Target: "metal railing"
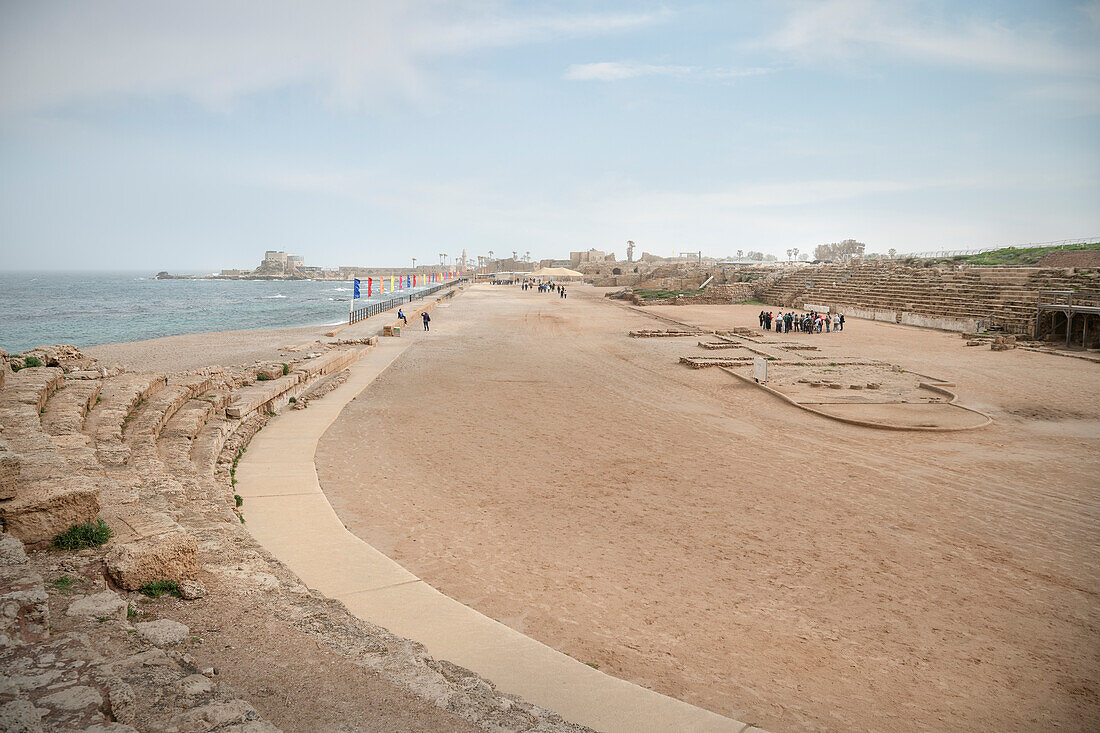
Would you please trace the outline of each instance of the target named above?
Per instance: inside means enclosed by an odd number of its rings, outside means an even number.
[[[350,311],[348,321],[349,325],[402,305],[431,295],[445,288],[451,287],[467,281],[466,276],[430,286],[414,293],[398,295],[385,300],[375,301]]]
[[[1061,290],[1041,290],[1038,295],[1037,304],[1039,309],[1100,309],[1100,291],[1082,290],[1073,291]]]
[[[1012,247],[1018,249],[1040,247],[1050,247],[1054,248],[1075,245],[1100,243],[1100,237],[1093,237],[1089,238],[1058,240],[1054,241],[992,246],[973,249],[949,250],[897,253],[893,259],[912,257],[913,258],[941,258],[974,255]]]

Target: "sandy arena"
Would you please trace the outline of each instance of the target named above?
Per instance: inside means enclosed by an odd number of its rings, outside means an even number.
[[[629,339],[629,330],[668,327],[645,312],[711,328],[754,326],[759,306],[662,306],[639,312],[605,300],[600,289],[575,285],[567,298],[479,284],[434,312],[431,335],[421,338],[347,408],[317,448],[318,473],[329,499],[350,529],[447,594],[605,672],[774,731],[825,730],[1019,729],[1053,725],[1062,730],[1093,730],[1100,715],[1100,533],[1100,365],[1032,352],[966,348],[960,335],[851,319],[842,335],[769,334],[765,340],[805,340],[830,353],[881,360],[956,383],[961,403],[993,416],[992,426],[960,433],[891,432],[847,425],[805,413],[715,368],[692,370],[677,363],[679,356],[709,354],[693,338]]]

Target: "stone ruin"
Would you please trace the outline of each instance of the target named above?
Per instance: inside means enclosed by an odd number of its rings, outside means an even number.
[[[346,378],[346,368],[375,344],[377,340],[317,342],[283,350],[297,358],[231,368],[213,367],[183,372],[133,372],[101,365],[72,346],[40,347],[18,356],[0,356],[0,730],[165,731],[277,731],[254,707],[217,680],[215,668],[199,669],[187,650],[196,642],[186,624],[158,617],[157,606],[138,592],[169,583],[181,599],[200,599],[213,592],[241,597],[253,618],[268,614],[318,638],[319,643],[384,676],[426,702],[451,710],[480,726],[519,730],[580,731],[557,715],[500,692],[477,675],[426,655],[422,647],[350,616],[343,606],[311,591],[253,540],[244,524],[248,508],[234,497],[234,468],[250,437],[274,414],[289,407],[301,408]],[[72,552],[43,549],[70,526],[103,520],[114,534],[104,546]]]

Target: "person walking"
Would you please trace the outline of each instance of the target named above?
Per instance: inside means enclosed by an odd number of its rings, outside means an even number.
[[[429,325],[431,318],[427,311],[422,312],[423,328],[424,331],[430,331]]]

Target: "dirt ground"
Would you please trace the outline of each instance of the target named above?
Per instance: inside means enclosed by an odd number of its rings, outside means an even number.
[[[681,355],[707,355],[694,338],[630,339],[630,329],[668,327],[646,313],[712,327],[755,326],[759,306],[672,306],[633,310],[607,301],[593,288],[574,285],[567,300],[510,287],[476,286],[434,313],[431,336],[419,340],[346,410],[321,441],[317,456],[321,484],[348,527],[447,594],[610,674],[775,731],[816,730],[1095,729],[1100,712],[1100,365],[1032,352],[968,348],[957,334],[851,319],[841,335],[783,334],[783,341],[807,339],[827,354],[875,358],[956,383],[961,403],[993,415],[995,424],[972,432],[935,434],[879,431],[812,416],[716,369],[691,370],[676,362]]]

